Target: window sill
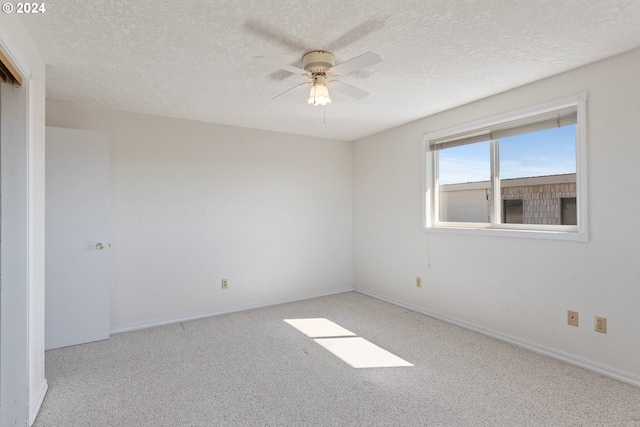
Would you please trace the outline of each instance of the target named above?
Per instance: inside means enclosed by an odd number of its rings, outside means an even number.
[[[454,226],[431,226],[424,229],[425,232],[432,233],[458,234],[482,236],[509,237],[536,239],[559,240],[583,242],[588,242],[588,234],[583,232],[577,231],[529,229],[513,229],[486,227]]]

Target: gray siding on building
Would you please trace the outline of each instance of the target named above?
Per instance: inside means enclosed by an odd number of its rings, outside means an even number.
[[[568,197],[576,197],[576,182],[570,183],[535,185],[515,187],[501,187],[502,199],[523,199],[524,224],[544,224],[561,225],[561,198]]]

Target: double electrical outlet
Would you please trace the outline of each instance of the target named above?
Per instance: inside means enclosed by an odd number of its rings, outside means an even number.
[[[594,331],[607,334],[607,318],[599,316],[595,316],[594,321]],[[578,327],[579,323],[578,318],[578,312],[569,310],[567,313],[567,321],[568,325],[570,325]]]

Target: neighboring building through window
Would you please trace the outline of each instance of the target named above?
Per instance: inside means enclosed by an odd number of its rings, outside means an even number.
[[[557,225],[576,225],[576,174],[561,174],[540,177],[518,178],[503,180],[500,189],[501,193],[502,207],[501,211],[503,224],[534,224]],[[489,204],[491,181],[483,181],[471,184],[450,184],[440,186],[440,217],[442,221],[453,222],[490,222],[491,205]]]

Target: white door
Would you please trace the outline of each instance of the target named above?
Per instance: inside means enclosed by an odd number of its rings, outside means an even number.
[[[46,212],[45,329],[45,349],[51,349],[109,338],[109,257],[108,216],[108,139],[105,133],[46,127]]]

